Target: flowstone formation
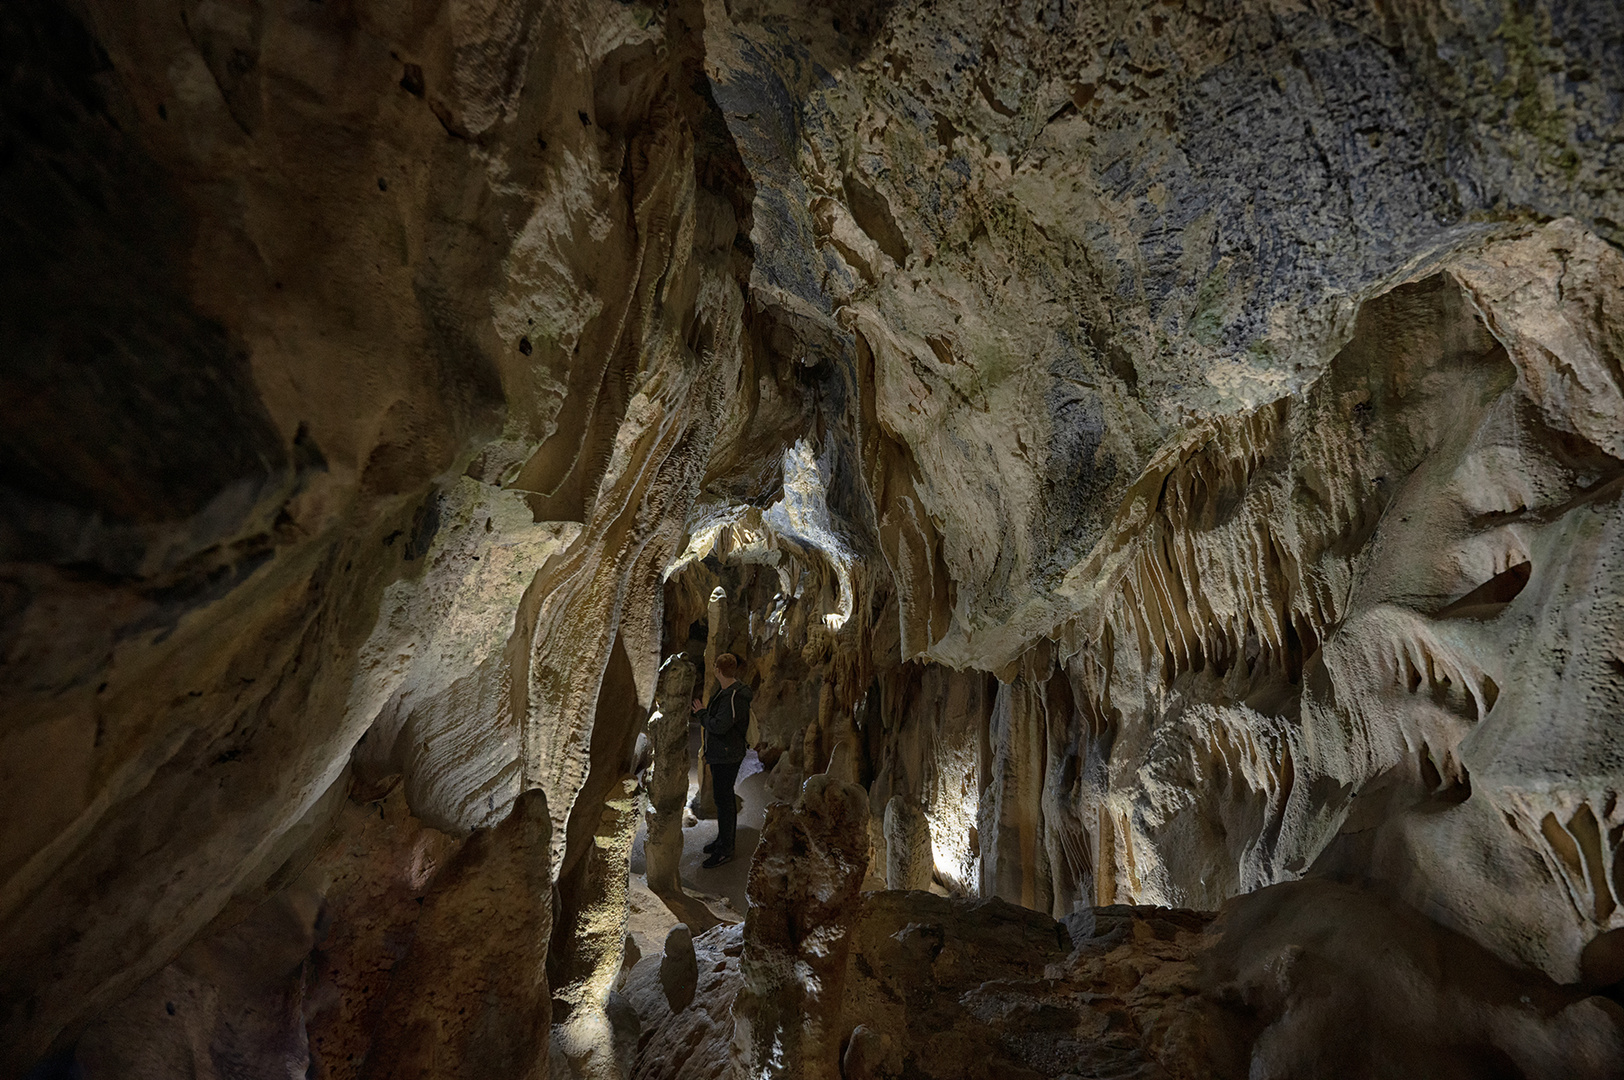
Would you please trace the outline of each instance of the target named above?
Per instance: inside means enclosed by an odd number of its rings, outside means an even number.
[[[0,17],[0,1077],[300,1077],[1619,1076],[1624,1054],[1624,10],[1610,0],[1127,3],[720,0],[447,0],[275,5],[253,0],[12,0]],[[690,696],[710,693],[720,652],[741,656],[769,808],[741,927],[681,876]],[[636,845],[670,918],[663,955],[627,951]]]

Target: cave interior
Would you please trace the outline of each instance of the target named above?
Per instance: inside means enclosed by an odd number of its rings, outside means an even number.
[[[1349,1078],[1617,1080],[1624,1059],[1624,6],[1605,0],[6,0],[0,11],[0,1080],[1289,1080]],[[716,785],[736,772],[737,849],[721,858]],[[706,731],[708,702],[742,699],[748,722]]]

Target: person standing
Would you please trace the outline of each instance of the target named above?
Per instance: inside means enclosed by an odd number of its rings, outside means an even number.
[[[720,688],[704,706],[696,696],[691,704],[706,733],[704,755],[712,775],[712,792],[717,811],[718,831],[716,839],[703,848],[710,856],[701,864],[709,869],[732,860],[736,840],[737,808],[734,786],[745,753],[752,689],[737,679],[739,660],[733,653],[723,653],[714,661]]]

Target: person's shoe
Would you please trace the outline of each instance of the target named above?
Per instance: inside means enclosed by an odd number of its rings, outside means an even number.
[[[704,845],[702,849],[705,853],[710,854],[715,852],[718,848],[719,842],[719,837]]]
[[[702,868],[714,868],[731,861],[733,857],[733,853],[728,851],[716,850],[702,863]]]

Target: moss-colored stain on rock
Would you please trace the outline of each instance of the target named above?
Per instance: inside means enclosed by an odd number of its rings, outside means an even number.
[[[1189,334],[1204,345],[1215,346],[1221,342],[1224,328],[1224,306],[1227,298],[1228,273],[1230,264],[1225,260],[1220,260],[1197,289],[1192,310],[1187,323]]]

